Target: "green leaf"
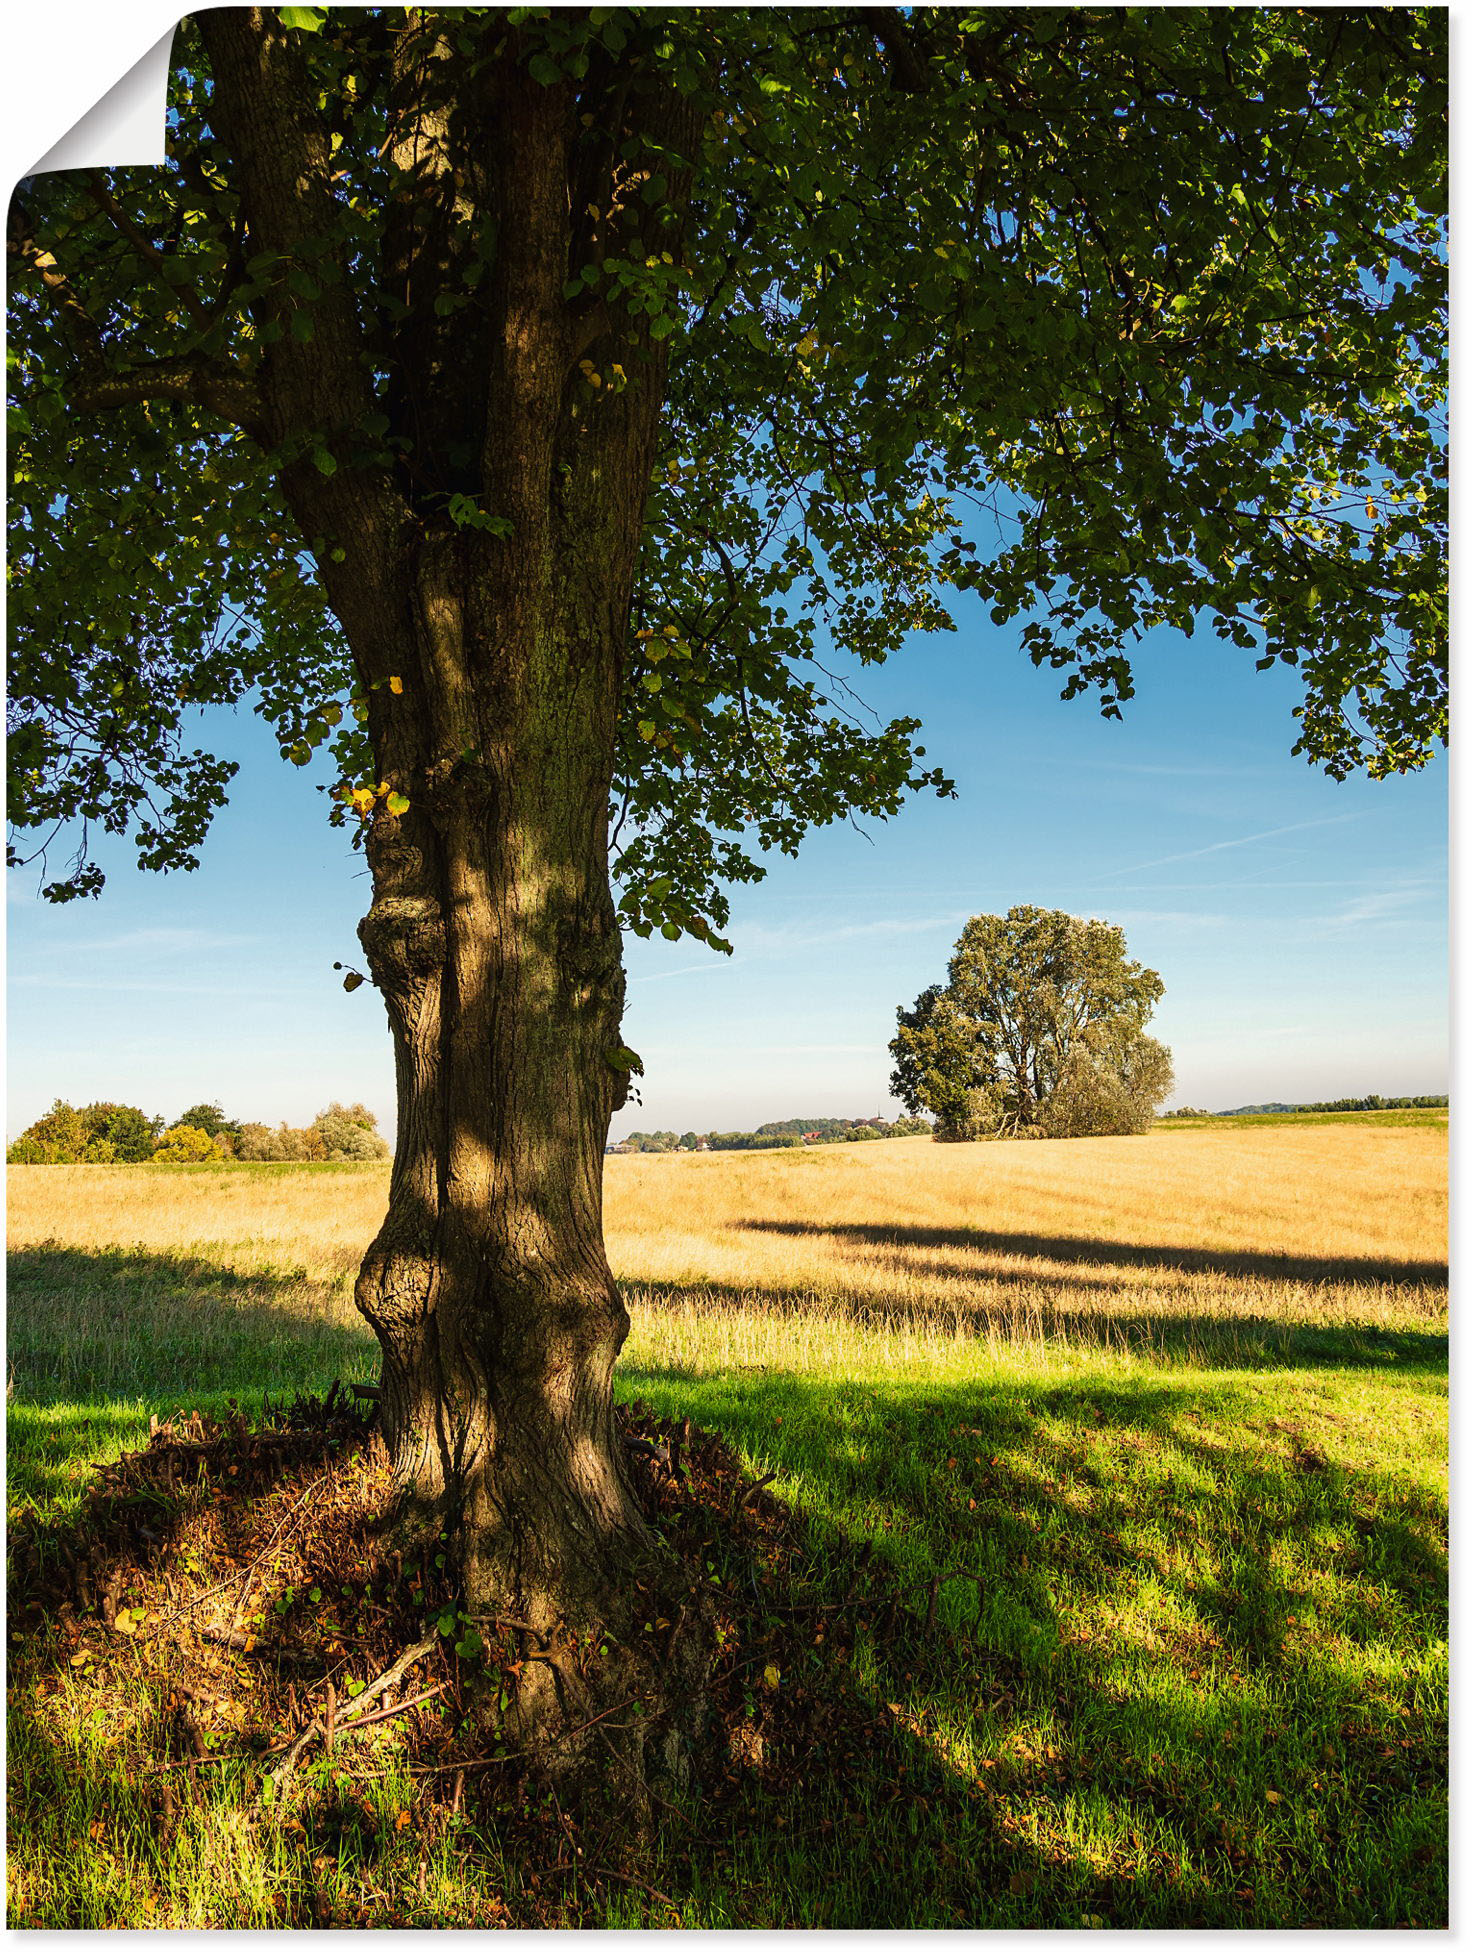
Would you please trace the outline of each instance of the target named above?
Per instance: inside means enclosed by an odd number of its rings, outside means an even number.
[[[397,816],[401,816],[409,810],[411,803],[408,797],[394,790],[387,795],[384,803],[388,811]]]
[[[306,8],[291,7],[280,9],[280,18],[284,27],[310,34],[318,34],[326,22],[327,12],[325,8]]]

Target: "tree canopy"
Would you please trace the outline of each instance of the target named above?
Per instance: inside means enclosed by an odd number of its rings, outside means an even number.
[[[896,1063],[891,1087],[913,1113],[930,1112],[937,1118],[937,1138],[1076,1137],[1144,1131],[1174,1084],[1169,1052],[1143,1030],[1165,988],[1157,973],[1127,959],[1124,932],[1101,921],[1019,905],[1003,916],[979,915],[967,922],[950,961],[947,984],[928,987],[911,1008],[898,1011],[899,1029],[890,1047]]]
[[[335,817],[365,823],[388,805],[366,722],[407,673],[354,669],[333,602],[334,533],[302,534],[282,496],[291,472],[316,471],[345,523],[359,491],[385,489],[421,533],[505,533],[469,436],[496,316],[497,212],[451,162],[495,108],[491,77],[506,62],[579,124],[565,302],[590,335],[622,320],[635,332],[626,359],[572,362],[569,413],[596,421],[655,347],[669,364],[623,675],[613,831],[626,925],[709,935],[728,915],[721,884],[760,875],[760,853],[851,812],[886,815],[919,786],[948,791],[908,720],[872,725],[850,695],[845,665],[885,659],[911,632],[964,626],[967,595],[1111,714],[1131,695],[1130,645],[1149,629],[1210,627],[1259,661],[1299,668],[1298,750],[1336,775],[1417,767],[1444,728],[1444,430],[1445,14],[1419,9],[590,10],[282,10],[309,171],[285,251],[253,235],[197,23],[178,31],[166,168],[54,174],[22,185],[11,211],[14,453],[10,816],[26,851],[62,829],[81,841],[54,899],[98,889],[88,830],[134,831],[143,865],[190,866],[233,767],[192,742],[192,707],[253,697],[296,764],[328,745],[340,772]],[[617,119],[631,87],[674,105],[630,134]],[[284,416],[281,383],[319,370],[344,384],[296,387]],[[614,195],[588,200],[612,143]]]

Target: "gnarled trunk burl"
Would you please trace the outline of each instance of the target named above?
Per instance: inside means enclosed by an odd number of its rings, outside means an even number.
[[[313,307],[311,333],[279,332],[265,363],[266,445],[285,451],[303,427],[344,429],[339,465],[324,470],[311,454],[285,463],[281,481],[348,639],[367,700],[378,783],[410,803],[396,815],[381,794],[365,837],[374,895],[359,936],[393,1028],[399,1121],[387,1216],[359,1274],[356,1299],[383,1347],[382,1417],[408,1524],[449,1535],[471,1613],[531,1630],[515,1711],[524,1736],[585,1720],[617,1692],[674,1711],[700,1676],[699,1607],[683,1606],[629,1487],[613,1416],[611,1374],[629,1322],[603,1253],[601,1193],[607,1124],[623,1097],[621,947],[609,882],[608,814],[633,580],[665,386],[665,357],[645,318],[577,293],[576,272],[606,249],[601,227],[651,228],[646,249],[678,250],[676,212],[689,184],[671,167],[657,210],[647,204],[634,132],[693,150],[695,131],[674,92],[636,71],[548,87],[532,79],[504,22],[496,58],[468,65],[452,39],[407,40],[389,136],[402,188],[385,215],[382,284],[401,304],[367,352],[352,303],[329,282]],[[242,192],[255,247],[306,260],[335,220],[325,139],[304,114],[292,43],[268,9],[227,9],[200,17],[215,76],[217,121],[239,158]],[[367,464],[352,428],[385,415],[403,467]],[[683,1625],[678,1651],[641,1627],[649,1607]],[[482,274],[466,285],[468,237],[495,239]],[[621,1743],[637,1775],[650,1763],[642,1733]]]

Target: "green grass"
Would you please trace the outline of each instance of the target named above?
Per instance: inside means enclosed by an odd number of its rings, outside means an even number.
[[[1340,1112],[1253,1113],[1182,1118],[1156,1119],[1152,1132],[1273,1126],[1367,1125],[1384,1128],[1403,1127],[1447,1128],[1450,1111],[1445,1107],[1406,1107],[1383,1110]]]
[[[1434,1366],[1348,1372],[1176,1371],[1123,1359],[984,1366],[961,1354],[900,1379],[882,1369],[827,1386],[791,1376],[629,1377],[655,1405],[729,1431],[840,1552],[856,1536],[877,1542],[923,1609],[931,1580],[942,1575],[936,1623],[973,1638],[1007,1678],[991,1699],[966,1661],[895,1670],[876,1653],[870,1677],[878,1697],[897,1701],[952,1776],[976,1788],[979,1830],[1003,1828],[1024,1887],[990,1892],[981,1924],[1060,1927],[1087,1910],[1133,1926],[1261,1924],[1359,1926],[1434,1920],[1444,1836],[1445,1517],[1433,1456],[1445,1409]],[[851,1922],[862,1922],[862,1894],[845,1906],[843,1861],[837,1857],[816,1883]],[[1223,1846],[1241,1851],[1233,1882],[1222,1883]]]
[[[936,1335],[928,1341],[849,1323],[825,1360],[799,1310],[761,1315],[734,1361],[729,1305],[704,1354],[683,1327],[675,1361],[657,1304],[638,1305],[620,1392],[721,1431],[808,1521],[811,1593],[839,1601],[850,1592],[856,1545],[870,1545],[908,1596],[914,1617],[899,1638],[859,1634],[852,1672],[900,1737],[904,1771],[843,1776],[817,1755],[804,1782],[754,1799],[742,1833],[646,1867],[687,1927],[1427,1927],[1446,1923],[1445,1337],[1426,1323],[1424,1297],[1402,1322],[1324,1328],[1297,1360],[1293,1344],[1170,1353]],[[47,1694],[22,1658],[13,1692],[10,1751],[12,1924],[269,1928],[309,1890],[322,1921],[481,1926],[524,1920],[540,1896],[494,1814],[426,1815],[386,1736],[372,1777],[310,1769],[286,1805],[262,1806],[257,1781],[231,1766],[202,1771],[202,1799],[161,1820],[156,1790],[128,1759],[156,1743],[163,1708],[141,1682],[126,1706],[65,1669]],[[210,1414],[374,1373],[375,1351],[338,1284],[290,1264],[231,1274],[208,1255],[44,1246],[15,1256],[9,1298],[11,1512],[59,1526],[82,1499],[94,1463],[143,1442],[151,1413],[193,1405]],[[672,1924],[667,1907],[633,1888],[574,1916],[604,1926]]]

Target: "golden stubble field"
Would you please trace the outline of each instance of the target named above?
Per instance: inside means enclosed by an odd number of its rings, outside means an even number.
[[[1445,1318],[1446,1130],[1345,1125],[1159,1132],[1146,1137],[941,1147],[922,1139],[779,1152],[610,1157],[605,1177],[609,1256],[634,1312],[633,1357],[657,1347],[665,1362],[830,1364],[854,1337],[902,1357],[910,1346],[963,1337],[1130,1346],[1181,1355],[1207,1334],[1218,1357],[1235,1327],[1257,1339],[1272,1325],[1432,1326]],[[270,1282],[273,1305],[351,1318],[351,1276],[384,1208],[388,1170],[89,1168],[11,1169],[10,1245],[146,1251]]]

